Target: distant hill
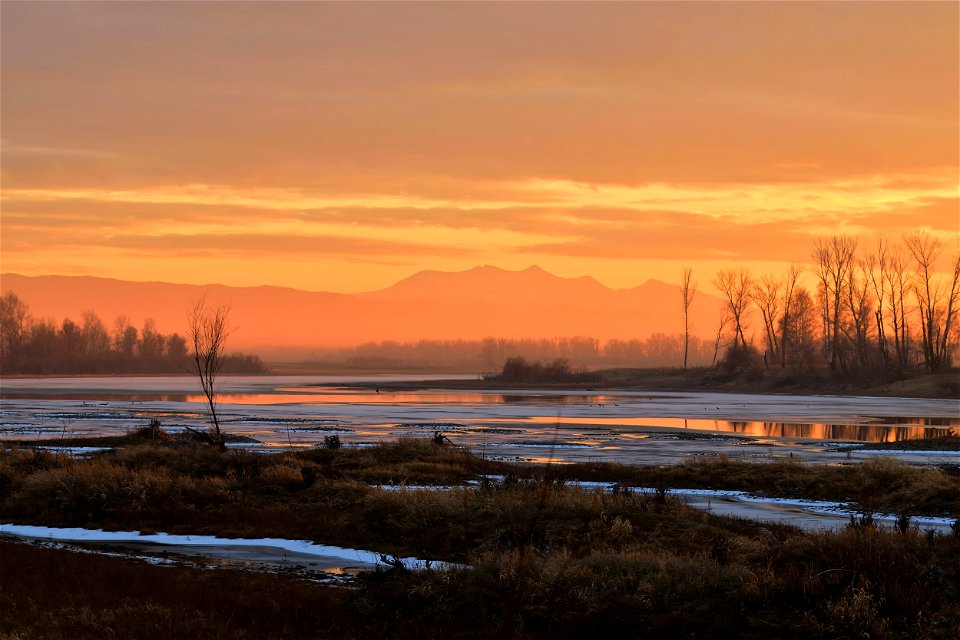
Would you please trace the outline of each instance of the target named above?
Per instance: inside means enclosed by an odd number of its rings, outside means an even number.
[[[446,304],[474,304],[479,303],[500,304],[512,298],[535,296],[539,300],[552,303],[559,303],[569,299],[600,298],[614,292],[590,277],[564,278],[553,275],[536,266],[532,266],[522,271],[509,271],[486,265],[461,272],[421,271],[385,289],[359,295],[367,299],[398,301],[436,301],[439,293]]]
[[[508,271],[487,265],[460,272],[422,271],[383,290],[356,294],[313,292],[272,286],[246,287],[184,285],[158,282],[136,282],[85,276],[24,276],[10,273],[0,276],[1,291],[13,291],[27,304],[34,318],[79,318],[84,311],[94,310],[110,328],[116,316],[125,314],[136,327],[151,317],[163,332],[185,331],[187,310],[205,291],[211,303],[230,303],[232,324],[236,329],[230,340],[231,348],[255,351],[269,357],[273,348],[347,346],[369,341],[434,339],[527,338],[585,335],[603,340],[643,338],[655,333],[675,334],[683,331],[679,287],[653,279],[625,291],[610,289],[590,277],[561,278],[534,266],[522,271]],[[715,332],[722,300],[698,291],[691,310],[692,334],[706,338]]]

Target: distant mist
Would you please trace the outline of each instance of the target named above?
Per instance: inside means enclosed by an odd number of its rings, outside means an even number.
[[[600,341],[590,337],[564,337],[533,339],[488,338],[481,340],[422,340],[410,342],[385,341],[364,343],[353,347],[337,348],[295,348],[287,349],[265,348],[256,351],[265,361],[286,362],[310,362],[337,367],[376,370],[412,368],[432,368],[487,373],[498,371],[508,358],[521,357],[531,360],[551,361],[560,358],[567,360],[573,367],[680,367],[683,361],[683,335],[656,334],[646,339]],[[690,366],[708,366],[714,362],[716,344],[707,340],[692,336],[688,361]]]

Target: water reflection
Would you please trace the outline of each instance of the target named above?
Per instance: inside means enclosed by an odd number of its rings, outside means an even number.
[[[664,393],[653,395],[624,391],[602,393],[544,389],[508,390],[354,388],[333,383],[316,384],[283,378],[240,379],[218,396],[227,429],[262,439],[291,442],[295,438],[319,441],[325,432],[379,438],[414,429],[418,435],[457,428],[462,438],[469,440],[468,432],[492,438],[527,432],[563,433],[563,437],[589,440],[638,438],[654,429],[691,430],[690,439],[702,438],[696,432],[730,433],[738,436],[778,439],[856,441],[878,443],[960,434],[960,415],[951,401],[873,398],[826,398],[811,396],[752,396],[748,394]],[[69,426],[107,433],[143,425],[139,421],[156,418],[166,422],[172,419],[192,427],[205,426],[204,399],[190,378],[143,377],[139,378],[5,381],[0,396],[5,402],[0,415],[0,438],[21,437],[25,430],[40,431],[53,420],[62,432]],[[905,418],[895,415],[900,411],[926,417]],[[28,401],[18,408],[16,400]],[[662,415],[695,417],[658,417]]]
[[[873,418],[873,420],[882,425],[901,425],[906,424],[910,426],[916,425],[919,426],[932,426],[955,427],[960,426],[960,419],[953,418],[933,417],[914,417],[908,418],[886,416]]]
[[[79,401],[85,404],[95,404],[99,402],[151,402],[155,401],[172,402],[191,402],[196,396],[183,393],[155,393],[149,392],[145,393],[135,392],[129,393],[117,392],[101,393],[95,392],[73,393],[47,393],[25,392],[0,392],[0,400],[54,400]]]
[[[853,441],[880,443],[922,438],[935,438],[944,436],[957,435],[960,431],[955,429],[933,428],[918,426],[867,424],[807,424],[776,422],[749,422],[729,421],[731,431],[745,435],[826,440]]]
[[[527,394],[523,395],[508,394],[496,395],[490,394],[490,401],[505,404],[551,404],[574,405],[604,405],[613,403],[613,397],[604,395]]]
[[[888,419],[889,423],[843,424],[720,420],[680,418],[644,417],[558,417],[537,416],[529,420],[539,424],[552,424],[560,426],[576,425],[631,426],[654,428],[662,427],[700,431],[709,431],[738,434],[746,436],[868,442],[873,443],[894,442],[902,440],[960,435],[960,428],[932,428],[924,425],[934,422],[950,427],[960,427],[960,419],[944,418],[908,418]]]
[[[481,392],[446,391],[344,391],[333,388],[314,389],[301,387],[278,387],[274,392],[258,393],[241,393],[225,392],[217,395],[220,403],[241,405],[312,404],[430,404],[463,405],[492,404],[547,405],[593,405],[602,406],[613,403],[613,396],[599,395],[552,394],[505,394]],[[0,392],[0,400],[63,400],[95,403],[100,402],[206,402],[203,395],[191,393],[121,392],[15,392]]]

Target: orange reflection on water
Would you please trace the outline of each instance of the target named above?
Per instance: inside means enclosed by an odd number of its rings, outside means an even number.
[[[722,420],[704,419],[645,417],[570,417],[562,418],[540,416],[529,419],[533,422],[543,424],[575,425],[632,426],[654,428],[684,429],[738,434],[747,436],[871,442],[875,443],[892,442],[911,439],[939,437],[960,434],[960,429],[952,428],[960,425],[960,420],[948,419],[904,418],[896,424],[865,423],[861,424],[842,424]],[[938,427],[924,426],[931,422],[946,424]],[[636,437],[630,434],[621,434],[628,437]]]
[[[418,404],[427,405],[440,404],[449,405],[514,404],[601,405],[609,402],[609,397],[600,395],[527,394],[506,394],[475,392],[406,391],[402,392],[382,391],[333,391],[326,389],[314,391],[300,387],[277,388],[278,393],[220,393],[217,398],[221,403],[247,405],[298,404]],[[194,402],[205,402],[204,396],[197,394],[179,395],[179,401]]]
[[[226,404],[253,405],[298,404],[404,404],[413,403],[426,405],[435,404],[459,404],[491,402],[491,397],[480,393],[469,394],[394,393],[321,393],[302,392],[298,393],[222,393],[217,396],[219,402]],[[198,394],[184,396],[186,402],[205,402],[204,396]]]

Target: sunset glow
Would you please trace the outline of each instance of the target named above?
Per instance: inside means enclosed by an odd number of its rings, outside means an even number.
[[[846,233],[867,242],[925,228],[952,253],[958,248],[960,13],[957,3],[424,3],[4,3],[2,7],[2,269],[3,273],[85,275],[194,284],[279,285],[319,291],[356,292],[379,289],[423,269],[462,270],[486,263],[515,270],[535,264],[564,277],[590,275],[612,288],[633,287],[652,277],[676,283],[682,266],[693,266],[705,283],[716,269],[743,265],[758,273],[783,270],[790,262],[808,262],[815,238]]]

